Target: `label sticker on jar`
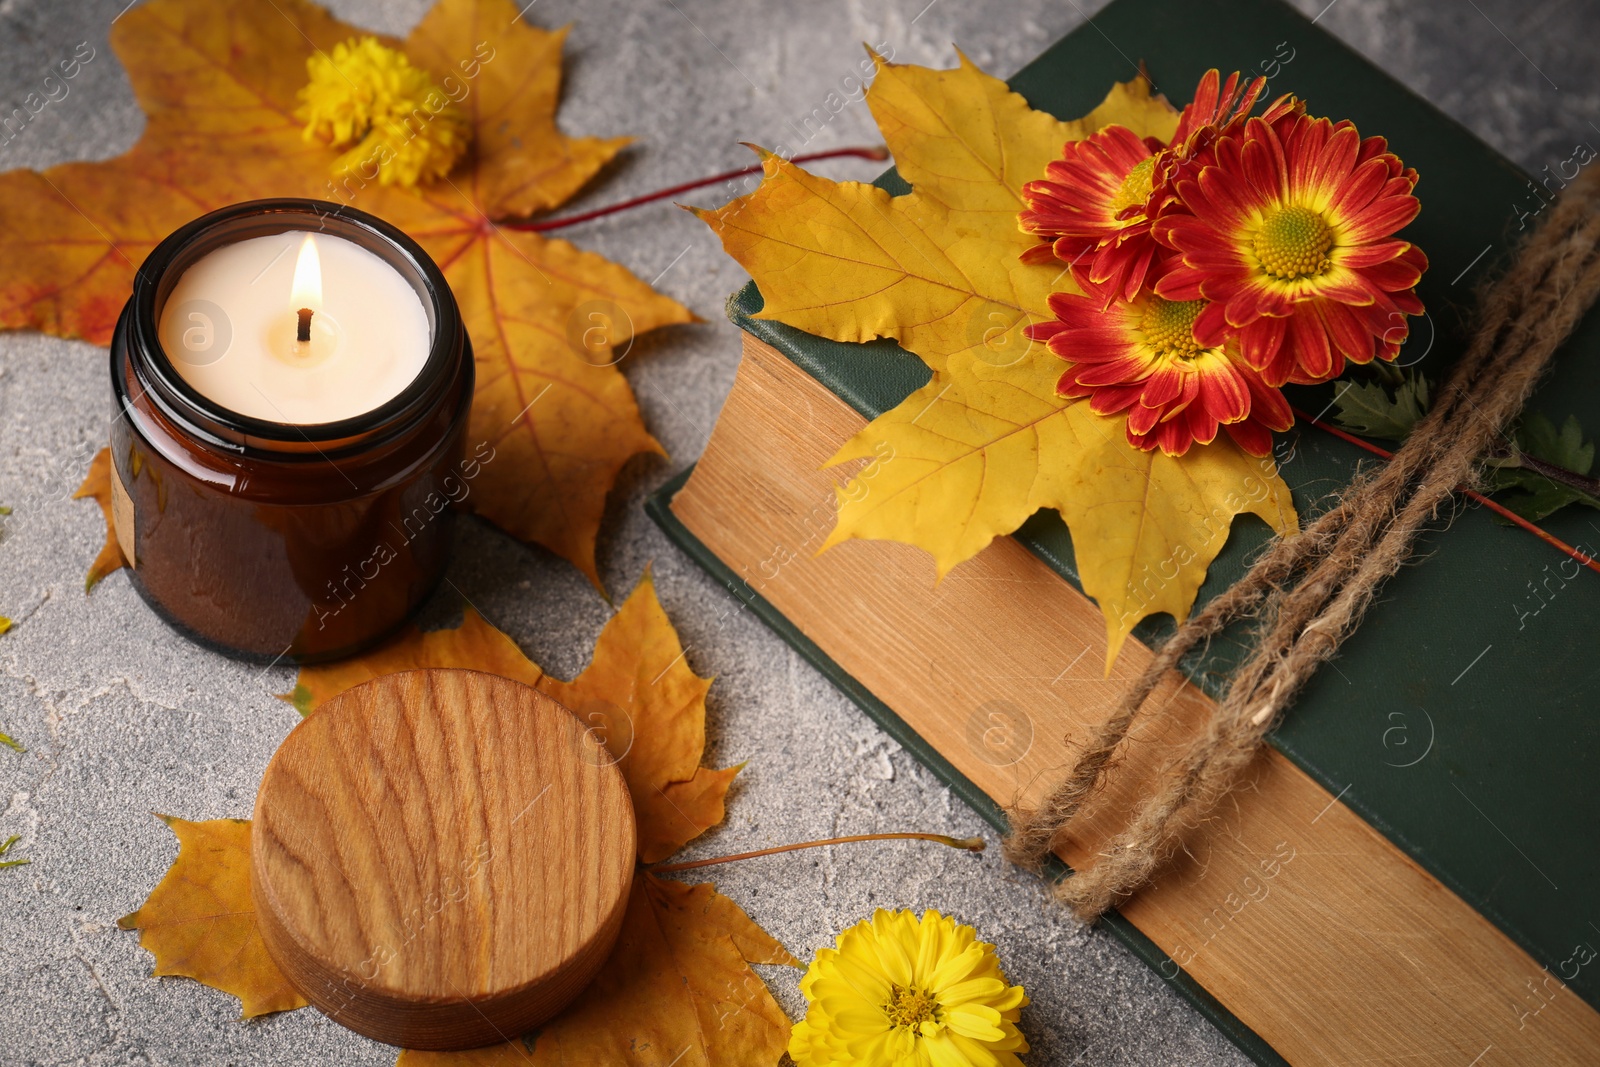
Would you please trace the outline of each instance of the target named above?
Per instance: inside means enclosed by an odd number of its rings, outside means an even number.
[[[117,466],[114,461],[110,463],[112,490],[112,523],[118,544],[129,568],[136,567],[134,547],[135,516],[133,504],[120,476]]]

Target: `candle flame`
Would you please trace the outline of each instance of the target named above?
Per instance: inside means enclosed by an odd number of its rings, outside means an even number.
[[[292,307],[318,309],[322,301],[322,279],[319,257],[313,237],[309,232],[302,241],[293,276],[291,300]]]

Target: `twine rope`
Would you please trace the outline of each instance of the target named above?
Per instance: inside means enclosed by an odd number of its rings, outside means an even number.
[[[1510,269],[1483,294],[1474,338],[1426,414],[1386,466],[1357,478],[1330,508],[1296,536],[1275,541],[1242,579],[1179,627],[1105,720],[1092,731],[1075,763],[1035,809],[1014,809],[1004,854],[1014,863],[1038,869],[1097,787],[1148,699],[1170,670],[1236,618],[1258,617],[1253,646],[1203,731],[1140,800],[1132,819],[1089,867],[1058,882],[1055,895],[1088,922],[1141,887],[1173,852],[1184,829],[1197,823],[1225,796],[1302,686],[1356,628],[1384,582],[1408,560],[1417,535],[1450,503],[1457,486],[1480,484],[1480,459],[1522,407],[1555,352],[1600,293],[1600,167],[1574,181],[1519,251]]]

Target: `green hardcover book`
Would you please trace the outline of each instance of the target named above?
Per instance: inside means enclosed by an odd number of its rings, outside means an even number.
[[[1533,537],[1465,503],[1421,540],[1414,564],[1395,576],[1337,660],[1320,670],[1271,739],[1273,746],[1545,968],[1590,1009],[1600,1006],[1600,967],[1589,963],[1600,940],[1600,672],[1595,625],[1600,616],[1600,577]],[[1015,75],[1009,84],[1035,107],[1063,117],[1082,115],[1142,61],[1158,87],[1181,104],[1206,68],[1273,73],[1269,95],[1294,91],[1316,114],[1350,118],[1366,136],[1378,132],[1420,176],[1421,216],[1402,234],[1427,252],[1431,265],[1419,289],[1428,315],[1416,321],[1400,362],[1437,383],[1463,350],[1476,284],[1501,265],[1550,193],[1459,125],[1290,9],[1270,0],[1118,0]],[[763,297],[752,283],[729,300],[731,320],[790,359],[868,419],[896,405],[930,377],[922,363],[890,342],[846,346],[757,318]],[[747,593],[751,608],[999,826],[996,805],[771,604]],[[1528,408],[1558,424],[1573,415],[1586,427],[1600,426],[1600,315],[1591,314],[1561,352]],[[1304,422],[1279,440],[1278,460],[1303,518],[1374,457]],[[719,560],[674,514],[670,503],[689,475],[685,471],[651,500],[650,512],[682,547],[734,589],[748,562]],[[1234,582],[1269,536],[1264,524],[1249,516],[1239,521],[1200,594],[1201,603]],[[1055,512],[1041,512],[1014,536],[1068,582],[1077,583],[1070,536]],[[1178,975],[1177,985],[1259,1062],[1284,1062],[1202,988]],[[1600,545],[1600,516],[1569,506],[1541,523],[1555,536],[1582,549]],[[1217,643],[1190,679],[1219,696],[1243,634]],[[1151,963],[1169,968],[1172,961],[1125,922],[1111,923]],[[1302,411],[1325,411],[1337,384],[1291,392]],[[1135,632],[1146,644],[1158,644],[1172,627],[1165,616]],[[895,195],[909,190],[891,171],[878,183]],[[1416,936],[1429,936],[1424,914]]]

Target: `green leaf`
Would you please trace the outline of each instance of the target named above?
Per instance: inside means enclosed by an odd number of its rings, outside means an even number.
[[[1407,375],[1392,397],[1381,383],[1351,381],[1343,384],[1334,401],[1337,410],[1334,417],[1341,427],[1357,434],[1399,441],[1404,439],[1429,407],[1429,389],[1427,381],[1419,375]]]
[[[1497,501],[1518,515],[1531,521],[1538,521],[1566,506],[1579,503],[1600,510],[1600,501],[1576,488],[1554,481],[1540,472],[1516,465],[1514,455],[1507,465],[1496,467],[1490,479],[1494,491],[1510,491]],[[1594,442],[1585,442],[1583,432],[1575,416],[1569,415],[1559,430],[1544,415],[1534,414],[1525,419],[1516,431],[1517,451],[1580,475],[1588,475],[1594,463],[1595,447]]]
[[[1586,475],[1591,471],[1595,453],[1594,443],[1584,443],[1582,430],[1575,416],[1569,415],[1558,432],[1550,420],[1543,415],[1533,414],[1519,427],[1516,435],[1519,447],[1525,452],[1547,462],[1560,466],[1577,474]]]

